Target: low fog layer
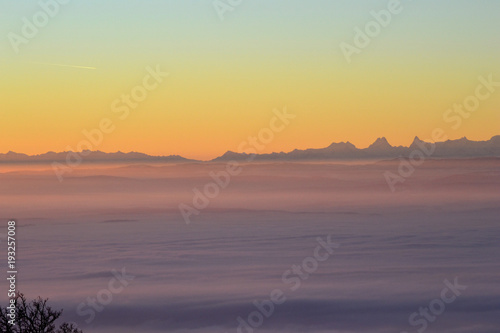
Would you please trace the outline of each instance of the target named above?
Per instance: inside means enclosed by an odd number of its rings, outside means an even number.
[[[196,208],[192,199],[218,176],[228,167],[227,163],[102,166],[76,168],[59,182],[51,169],[44,166],[0,170],[0,210],[3,220],[15,218],[18,222],[18,244],[19,288],[29,297],[49,297],[56,307],[64,307],[64,320],[74,321],[86,332],[238,332],[238,317],[246,319],[257,308],[251,303],[268,300],[271,290],[281,289],[287,298],[255,332],[415,332],[422,326],[410,326],[409,316],[440,296],[447,279],[468,286],[427,328],[427,332],[494,333],[500,328],[499,271],[500,159],[474,159],[469,160],[428,160],[409,174],[399,172],[401,160],[373,163],[260,163],[239,165],[241,173],[230,177],[228,185],[203,208],[186,223],[179,209],[180,204]],[[283,281],[283,273],[313,254],[319,237],[325,239],[328,235],[341,246],[293,291],[292,284]],[[136,277],[87,324],[90,314],[78,315],[77,307],[106,288],[113,277],[112,269],[122,270]],[[386,180],[388,172],[405,180],[393,184],[394,193]]]

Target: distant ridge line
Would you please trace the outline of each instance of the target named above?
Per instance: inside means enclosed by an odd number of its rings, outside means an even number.
[[[121,152],[108,153],[100,151],[67,152],[49,152],[37,155],[29,155],[10,151],[0,154],[0,163],[66,162],[68,155],[75,154],[81,155],[83,162],[160,162],[168,163],[201,162],[250,161],[311,161],[357,159],[381,159],[407,157],[414,151],[431,147],[431,143],[423,141],[416,136],[410,146],[392,146],[384,136],[366,148],[361,149],[349,142],[333,143],[327,147],[315,149],[313,148],[301,150],[297,149],[289,152],[278,152],[252,155],[245,153],[228,151],[224,154],[214,159],[206,161],[185,158],[179,155],[159,156],[152,156],[144,153],[134,152],[125,153]],[[471,141],[465,137],[455,140],[450,140],[434,143],[432,158],[462,158],[485,157],[500,157],[500,134],[486,141]]]

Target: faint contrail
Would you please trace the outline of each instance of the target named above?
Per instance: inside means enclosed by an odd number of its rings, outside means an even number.
[[[67,67],[83,69],[87,69],[94,70],[98,68],[93,67],[82,66],[72,65],[59,64],[47,63],[37,62],[33,62],[31,63],[46,65],[59,66],[63,67]]]

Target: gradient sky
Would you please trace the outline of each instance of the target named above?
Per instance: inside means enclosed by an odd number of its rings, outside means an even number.
[[[69,146],[74,148],[83,138],[82,130],[96,128],[101,118],[111,118],[117,126],[96,149],[104,151],[139,151],[151,154],[177,154],[193,158],[211,158],[238,147],[243,140],[269,124],[273,108],[286,107],[298,117],[265,148],[264,152],[328,146],[331,142],[348,141],[365,148],[378,137],[385,135],[392,145],[409,145],[416,134],[423,139],[430,138],[433,128],[442,127],[451,139],[466,136],[471,139],[483,140],[500,133],[500,89],[456,130],[442,120],[443,114],[449,107],[474,93],[479,77],[493,74],[500,82],[500,0],[422,0],[416,1],[402,0],[403,11],[348,65],[338,45],[342,42],[352,43],[355,26],[362,27],[371,20],[370,11],[385,9],[389,0],[245,0],[221,22],[210,0],[164,0],[160,1],[118,0],[74,0],[63,6],[58,14],[26,45],[21,45],[19,55],[14,52],[7,37],[9,32],[20,34],[23,17],[31,18],[40,8],[36,1],[18,0],[0,0],[0,98],[1,102],[0,152],[15,151],[31,154],[65,150]],[[142,81],[147,66],[154,67],[158,64],[171,74],[160,87],[149,94],[147,99],[122,122],[111,111],[111,103]],[[94,67],[96,70],[46,65],[61,64]]]

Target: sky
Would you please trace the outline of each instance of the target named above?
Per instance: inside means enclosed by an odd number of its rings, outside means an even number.
[[[186,157],[206,159],[218,156],[229,150],[236,151],[241,142],[268,127],[275,110],[285,108],[297,117],[262,148],[262,152],[324,147],[334,142],[349,141],[362,149],[384,135],[392,145],[409,145],[415,136],[429,140],[434,128],[442,128],[451,140],[465,136],[473,140],[485,140],[500,133],[499,123],[500,87],[455,128],[443,119],[443,114],[454,105],[475,94],[480,76],[500,81],[500,2],[493,0],[466,1],[462,0],[402,0],[400,13],[391,15],[391,21],[348,61],[341,50],[342,42],[354,45],[355,27],[362,29],[374,19],[370,12],[386,10],[391,0],[244,0],[220,17],[211,0],[122,1],[75,0],[56,5],[59,9],[15,50],[11,34],[23,37],[23,25],[40,17],[41,6],[39,2],[23,0],[0,0],[0,97],[1,103],[0,153],[11,151],[34,154],[56,151],[75,150],[85,137],[82,132],[97,129],[102,119],[111,119],[114,131],[104,134],[92,148],[104,151],[137,151],[158,155],[178,154]],[[123,120],[111,105],[144,81],[148,69],[158,68],[169,73]],[[57,3],[53,0],[43,0],[41,3]]]

